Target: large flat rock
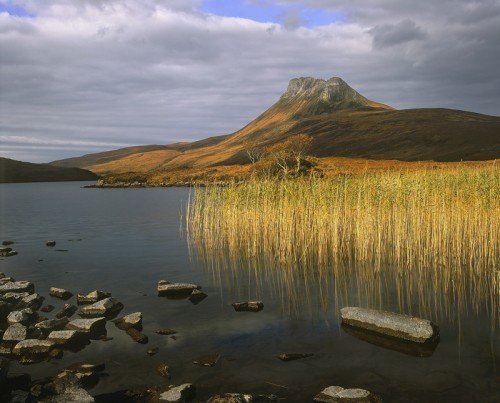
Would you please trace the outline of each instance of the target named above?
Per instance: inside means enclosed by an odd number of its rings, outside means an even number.
[[[439,335],[439,328],[429,320],[419,318],[390,312],[363,308],[355,307],[346,307],[341,309],[342,323],[347,325],[396,338],[418,343],[425,343],[434,339]]]
[[[33,283],[32,283],[28,281],[13,281],[11,282],[7,282],[4,284],[0,285],[0,294],[4,294],[10,292],[14,292],[18,293],[25,292],[32,294],[33,293],[35,288],[34,287]]]
[[[164,281],[160,281],[157,286],[158,296],[163,296],[173,298],[178,298],[187,297],[195,290],[201,289],[201,286],[193,284],[187,283],[169,283]]]

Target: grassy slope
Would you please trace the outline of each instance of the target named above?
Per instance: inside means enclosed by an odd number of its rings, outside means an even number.
[[[37,164],[18,161],[5,158],[0,158],[0,183],[33,182],[73,181],[97,180],[98,176],[92,172],[78,168],[69,168],[57,167],[47,164]]]

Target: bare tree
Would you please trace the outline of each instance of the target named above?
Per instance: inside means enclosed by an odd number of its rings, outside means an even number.
[[[286,146],[289,150],[296,163],[296,172],[299,173],[301,166],[301,162],[305,157],[309,151],[312,145],[313,140],[310,136],[303,134],[299,134],[289,138],[286,142]]]
[[[249,159],[250,159],[251,163],[254,164],[260,160],[262,159],[265,154],[264,150],[255,143],[249,143],[246,149],[245,150]]]

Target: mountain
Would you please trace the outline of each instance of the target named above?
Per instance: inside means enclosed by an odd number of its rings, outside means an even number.
[[[59,167],[48,164],[37,164],[19,161],[0,157],[0,183],[35,182],[75,181],[89,181],[99,179],[95,173],[79,168],[69,168]]]
[[[244,150],[250,145],[267,146],[282,141],[291,135],[306,134],[313,138],[311,154],[320,157],[336,156],[375,159],[393,159],[405,161],[431,160],[438,161],[485,160],[500,158],[500,117],[448,109],[418,109],[396,110],[387,105],[369,100],[352,88],[343,80],[337,77],[326,80],[307,77],[291,79],[286,91],[275,104],[242,129],[229,135],[214,137],[191,143],[180,143],[164,146],[148,146],[125,149],[53,162],[54,165],[83,167],[101,174],[133,172],[155,172],[175,169],[200,168],[249,163]]]

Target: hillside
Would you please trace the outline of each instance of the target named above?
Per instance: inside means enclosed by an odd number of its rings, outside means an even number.
[[[267,146],[279,142],[294,134],[307,134],[313,138],[311,154],[318,157],[349,157],[375,159],[392,159],[404,161],[431,160],[435,161],[488,160],[500,157],[500,117],[483,115],[475,113],[448,109],[421,109],[395,110],[389,106],[372,101],[361,95],[341,79],[336,77],[327,80],[308,78],[291,79],[287,90],[274,105],[242,129],[230,135],[215,137],[192,143],[181,143],[164,146],[152,146],[136,147],[53,162],[55,165],[83,167],[101,174],[132,172],[142,173],[190,168],[194,169],[248,163],[244,149],[250,145]]]
[[[0,157],[0,183],[35,182],[75,181],[90,181],[98,179],[97,175],[90,171],[78,168],[67,168],[54,166],[47,164],[37,164],[18,161]]]

